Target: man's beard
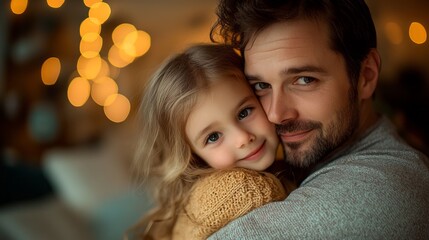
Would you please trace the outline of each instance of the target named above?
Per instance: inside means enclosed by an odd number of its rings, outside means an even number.
[[[352,89],[349,93],[348,105],[336,112],[336,118],[331,122],[327,126],[324,130],[322,122],[296,120],[285,123],[285,124],[276,126],[277,132],[279,134],[286,132],[315,130],[317,133],[315,140],[311,143],[305,143],[308,147],[305,149],[299,149],[304,147],[302,143],[298,142],[290,143],[282,143],[285,153],[285,160],[290,164],[297,167],[308,167],[324,159],[326,156],[339,147],[351,137],[358,126],[359,120],[359,110],[356,95]]]

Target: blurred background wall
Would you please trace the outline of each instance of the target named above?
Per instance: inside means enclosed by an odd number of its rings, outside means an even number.
[[[12,0],[0,2],[0,125],[1,141],[0,184],[0,239],[120,239],[123,233],[150,205],[144,192],[137,191],[130,178],[130,164],[133,146],[137,137],[134,119],[143,85],[151,74],[166,57],[195,42],[209,42],[209,30],[215,19],[216,0]],[[429,153],[428,105],[429,45],[427,38],[429,27],[429,5],[426,0],[367,0],[377,25],[379,49],[383,60],[376,105],[394,121],[403,137],[412,145],[425,153]]]

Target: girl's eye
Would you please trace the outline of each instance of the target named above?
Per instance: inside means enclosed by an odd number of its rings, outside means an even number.
[[[243,110],[239,112],[238,116],[238,120],[241,120],[247,117],[252,112],[252,108],[247,108],[243,109]]]
[[[315,78],[311,77],[300,77],[295,83],[298,85],[307,85],[315,81]]]
[[[214,143],[219,140],[220,136],[220,133],[216,132],[217,133],[211,133],[208,137],[206,141],[206,144],[209,144]]]
[[[260,91],[266,89],[270,87],[270,84],[262,82],[258,82],[258,83],[253,84],[253,87],[254,91]]]

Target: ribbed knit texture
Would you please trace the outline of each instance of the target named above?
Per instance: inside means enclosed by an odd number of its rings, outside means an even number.
[[[194,186],[188,202],[184,208],[183,212],[179,217],[174,228],[173,235],[173,239],[205,239],[210,235],[234,219],[244,215],[251,210],[270,202],[282,200],[286,198],[286,193],[279,180],[273,174],[238,168],[236,169],[218,171],[200,179]]]

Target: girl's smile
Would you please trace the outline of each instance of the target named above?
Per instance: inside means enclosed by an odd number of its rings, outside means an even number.
[[[265,151],[265,140],[257,149],[253,151],[243,158],[239,160],[251,161],[259,159],[264,153]]]

